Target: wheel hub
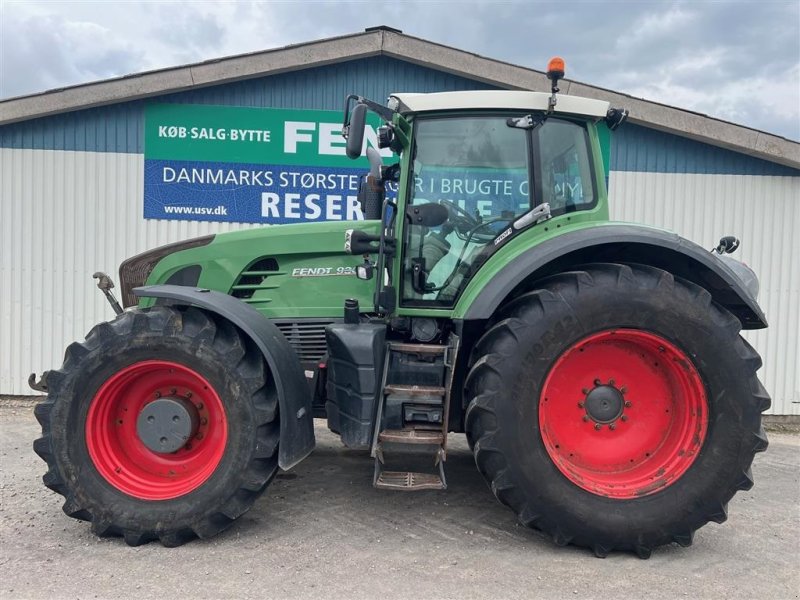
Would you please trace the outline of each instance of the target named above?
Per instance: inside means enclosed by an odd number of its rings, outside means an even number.
[[[184,446],[197,431],[198,421],[197,412],[193,404],[184,398],[176,397],[162,397],[151,402],[144,406],[137,419],[137,434],[142,443],[150,450],[159,454],[167,454],[175,452]]]
[[[690,357],[663,336],[650,331],[620,328],[596,332],[578,341],[564,351],[553,364],[542,386],[539,399],[539,426],[545,447],[553,462],[565,477],[586,491],[609,498],[632,499],[655,493],[677,481],[691,466],[703,445],[706,436],[708,408],[704,384]]]
[[[604,424],[613,423],[622,415],[624,407],[624,400],[620,391],[616,388],[610,385],[600,385],[593,388],[587,395],[585,401],[585,408],[589,417],[597,423]]]

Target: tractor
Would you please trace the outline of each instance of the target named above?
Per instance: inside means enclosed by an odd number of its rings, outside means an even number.
[[[602,558],[614,549],[646,556],[663,544],[691,545],[695,531],[709,521],[724,522],[732,495],[753,485],[750,467],[755,453],[768,447],[760,416],[771,402],[756,374],[762,360],[739,332],[768,326],[757,301],[758,280],[750,268],[728,256],[740,242],[728,235],[711,251],[663,229],[610,221],[603,146],[629,113],[604,101],[559,94],[564,62],[553,60],[548,68],[552,92],[474,91],[391,95],[385,105],[352,94],[346,98],[342,130],[346,155],[370,159],[357,194],[364,220],[290,224],[211,235],[160,247],[125,260],[119,268],[121,307],[105,274],[95,274],[117,315],[66,348],[63,365],[30,382],[48,395],[34,410],[43,430],[33,449],[48,464],[44,484],[65,497],[64,513],[88,522],[97,536],[120,536],[131,546],[157,540],[169,547],[220,533],[253,505],[280,469],[289,470],[314,451],[314,418],[324,419],[346,447],[371,451],[373,486],[382,491],[446,490],[447,436],[464,432],[479,470],[494,494],[524,525],[545,532],[556,544],[584,546]],[[366,144],[365,127],[368,111],[380,118],[375,145]]]

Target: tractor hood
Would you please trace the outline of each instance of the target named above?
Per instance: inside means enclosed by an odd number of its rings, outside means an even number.
[[[124,261],[119,271],[126,305],[130,304],[125,291],[141,285],[167,284],[191,286],[215,290],[237,297],[271,318],[288,317],[342,317],[345,298],[356,298],[367,311],[371,305],[374,282],[357,280],[354,269],[366,259],[345,253],[345,235],[347,230],[357,228],[370,233],[379,233],[380,221],[329,221],[325,222],[271,226],[218,234],[156,249]],[[132,272],[147,274],[146,278],[125,276]]]

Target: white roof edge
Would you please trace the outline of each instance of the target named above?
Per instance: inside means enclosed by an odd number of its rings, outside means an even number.
[[[543,72],[500,61],[405,34],[386,27],[378,27],[359,33],[171,68],[136,74],[19,97],[0,100],[0,126],[61,113],[118,103],[314,67],[372,56],[383,55],[511,90],[549,92],[550,83]],[[800,142],[705,115],[570,80],[563,80],[560,87],[565,94],[606,101],[615,106],[629,109],[631,122],[791,167],[800,170]]]
[[[546,93],[510,90],[483,90],[479,91],[457,91],[420,94],[412,93],[392,93],[410,112],[425,112],[445,110],[486,109],[499,109],[541,111],[548,109],[550,95]],[[606,116],[609,106],[609,102],[595,99],[558,94],[555,112],[575,114],[599,118]]]

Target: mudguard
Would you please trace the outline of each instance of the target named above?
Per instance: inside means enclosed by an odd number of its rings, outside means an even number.
[[[488,319],[508,296],[526,282],[591,262],[616,262],[645,264],[666,270],[673,274],[703,287],[710,292],[714,301],[723,306],[740,320],[744,329],[758,329],[767,327],[765,315],[744,283],[728,265],[706,249],[675,234],[643,226],[623,224],[612,224],[568,232],[546,241],[512,259],[493,276],[491,284],[481,289],[463,313],[463,320]]]
[[[256,310],[238,299],[220,292],[175,285],[154,285],[136,288],[132,292],[138,297],[149,297],[167,300],[172,305],[193,305],[217,314],[231,322],[254,341],[263,354],[278,389],[280,424],[280,435],[278,465],[284,470],[288,470],[310,454],[315,445],[311,395],[301,365],[294,351],[278,328]]]

